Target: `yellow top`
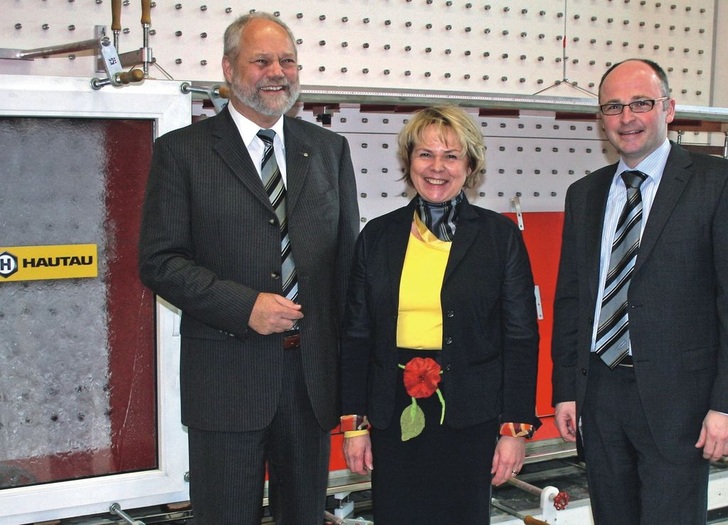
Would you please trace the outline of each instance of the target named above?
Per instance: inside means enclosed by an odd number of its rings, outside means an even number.
[[[441,300],[440,295],[445,271],[452,242],[438,240],[428,229],[415,212],[414,221],[420,238],[411,233],[408,244],[400,283],[397,340],[397,347],[424,350],[441,350],[443,337]]]

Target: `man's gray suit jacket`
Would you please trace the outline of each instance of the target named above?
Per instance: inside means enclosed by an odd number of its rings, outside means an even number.
[[[673,143],[645,228],[629,289],[629,326],[637,386],[650,428],[662,455],[673,458],[694,456],[702,421],[709,409],[728,413],[728,160],[691,153]],[[553,341],[553,402],[576,401],[579,414],[584,402],[590,358],[590,349],[598,287],[601,236],[609,187],[616,171],[616,164],[603,168],[574,183],[567,192],[561,260],[556,291]]]
[[[249,431],[263,428],[272,420],[280,389],[285,387],[281,380],[282,334],[262,336],[247,327],[251,312],[259,292],[281,293],[280,228],[259,176],[227,108],[218,115],[161,136],[155,144],[140,239],[140,276],[148,287],[182,311],[181,399],[183,424],[202,429],[220,431]],[[308,395],[320,425],[328,431],[338,423],[338,339],[345,292],[359,220],[355,182],[348,143],[343,137],[310,123],[285,116],[284,131],[287,168],[287,211],[290,239],[299,279],[299,300],[305,317],[300,321],[301,349]]]

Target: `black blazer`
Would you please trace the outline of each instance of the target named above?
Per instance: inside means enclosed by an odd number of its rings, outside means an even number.
[[[672,148],[645,227],[629,291],[630,332],[635,373],[648,424],[663,454],[672,458],[678,450],[683,458],[689,454],[698,438],[702,421],[709,409],[728,413],[728,160],[691,153],[673,143]],[[585,398],[595,308],[598,289],[601,236],[609,188],[616,171],[616,164],[601,169],[574,183],[567,192],[562,251],[555,301],[555,317],[553,339],[553,402],[576,401],[579,413]]]
[[[143,282],[159,295],[182,310],[181,398],[183,423],[203,429],[225,431],[244,431],[262,428],[272,419],[281,384],[281,335],[262,336],[249,329],[247,324],[258,292],[281,293],[280,235],[273,208],[227,108],[220,114],[160,137],[155,144],[140,239],[140,273]],[[284,123],[287,164],[287,207],[290,239],[299,277],[299,298],[305,317],[300,322],[305,379],[312,405],[321,426],[330,430],[338,421],[338,339],[346,285],[359,222],[355,182],[348,144],[343,137],[312,124],[286,117]]]
[[[443,318],[442,382],[447,406],[445,422],[453,427],[463,427],[502,417],[503,421],[535,423],[535,393],[538,346],[538,333],[533,280],[527,252],[519,230],[511,220],[497,213],[473,206],[465,200],[461,206],[456,232],[447,264],[441,294]],[[344,414],[366,414],[374,427],[385,428],[392,423],[396,382],[399,378],[396,347],[396,330],[400,279],[416,204],[413,199],[410,205],[368,222],[357,242],[348,296],[342,340],[342,401]]]

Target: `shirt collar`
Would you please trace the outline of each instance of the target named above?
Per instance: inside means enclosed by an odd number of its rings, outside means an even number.
[[[244,144],[248,147],[257,138],[257,134],[262,128],[236,110],[230,102],[227,106],[231,116],[239,132]],[[276,133],[276,147],[285,147],[283,126],[284,120],[282,117],[270,128]]]
[[[620,176],[623,171],[636,170],[643,172],[647,177],[647,181],[651,180],[653,183],[658,184],[661,178],[671,149],[671,145],[667,137],[664,142],[654,151],[649,155],[634,168],[628,167],[624,161],[620,158],[615,175],[615,179],[621,180]]]

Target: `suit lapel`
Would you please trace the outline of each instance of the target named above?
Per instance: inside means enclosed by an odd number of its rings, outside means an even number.
[[[309,137],[303,130],[298,130],[299,125],[296,120],[288,117],[284,117],[284,125],[287,177],[286,175],[287,188],[286,206],[289,213],[294,210],[304,189],[306,181],[309,175],[311,162],[312,158],[311,153],[315,149],[310,142]]]
[[[692,162],[690,155],[687,151],[673,144],[665,166],[661,181],[653,202],[641,240],[639,253],[635,265],[635,274],[648,258],[653,249],[671,214],[678,202],[692,174],[688,168]]]
[[[241,139],[240,134],[232,119],[226,107],[222,112],[215,117],[215,125],[213,129],[213,134],[215,138],[214,148],[233,173],[261,203],[272,209],[269,198],[265,191],[259,174],[251,159],[246,146]]]
[[[601,249],[601,241],[607,202],[611,184],[618,164],[605,168],[604,172],[600,173],[587,192],[584,217],[584,239],[586,267],[590,269],[588,277],[589,288],[592,295],[597,296],[599,284]]]
[[[448,281],[467,253],[478,235],[479,229],[472,227],[478,216],[466,198],[460,205],[456,234],[453,240],[443,280],[443,284]]]

